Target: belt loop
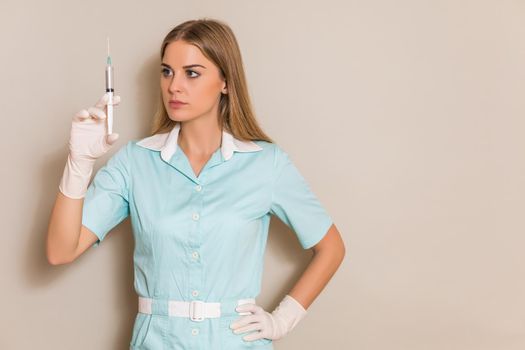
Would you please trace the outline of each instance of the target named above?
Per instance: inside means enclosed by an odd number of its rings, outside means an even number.
[[[149,298],[139,296],[138,299],[139,303],[138,304],[138,311],[142,313],[149,314],[150,314],[152,313],[151,308],[151,299]]]
[[[223,300],[221,303],[221,316],[233,316],[237,315],[239,316],[252,314],[249,312],[239,312],[235,310],[238,305],[240,305],[248,303],[255,303],[256,305],[256,300],[253,298],[249,298],[245,299],[233,299]]]

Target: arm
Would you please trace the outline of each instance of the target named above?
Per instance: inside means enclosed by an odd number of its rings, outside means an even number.
[[[259,330],[259,332],[245,336],[245,340],[250,341],[265,338],[277,340],[281,338],[291,331],[306,314],[306,310],[327,284],[338,268],[345,255],[345,247],[339,232],[333,223],[322,240],[313,247],[314,256],[309,265],[291,291],[284,298],[272,313],[268,313],[261,306],[254,304],[242,304],[235,309],[240,312],[250,311],[253,315],[243,316],[229,326],[238,334],[253,330]]]
[[[59,189],[48,227],[46,246],[46,254],[49,263],[53,265],[71,262],[90,246],[98,240],[97,236],[82,225],[82,215],[85,196],[96,159],[105,154],[118,138],[118,134],[106,135],[105,114],[104,108],[108,102],[109,97],[107,93],[88,111],[84,109],[80,111],[73,117],[71,126],[68,157],[59,186]],[[114,104],[117,105],[120,101],[120,96],[115,96]]]
[[[74,260],[98,239],[97,236],[81,224],[84,198],[76,199],[70,198],[66,196],[59,191],[57,195],[50,219],[47,236],[46,247],[46,254],[49,263],[53,265],[68,263]]]
[[[306,311],[328,283],[341,264],[346,253],[345,245],[337,228],[334,223],[321,241],[312,247],[314,254],[312,260],[296,283],[288,294],[300,303]]]
[[[240,312],[249,312],[253,313],[234,322],[230,326],[237,334],[256,329],[260,331],[242,338],[249,341],[262,338],[279,339],[289,333],[306,314],[306,309],[313,301],[327,284],[343,260],[345,253],[345,247],[340,235],[333,221],[308,184],[293,163],[287,153],[277,146],[275,150],[275,171],[276,177],[273,184],[270,213],[277,216],[289,227],[295,231],[303,248],[311,247],[310,242],[317,238],[319,234],[324,233],[323,239],[313,247],[314,257],[307,268],[292,289],[271,313],[266,312],[263,308],[255,304],[246,304],[238,306],[236,310]]]
[[[328,283],[339,267],[342,262],[345,255],[345,248],[344,243],[338,230],[334,223],[329,229],[323,239],[312,248],[314,255],[310,263],[294,286],[288,294],[300,303],[304,309],[307,309]]]

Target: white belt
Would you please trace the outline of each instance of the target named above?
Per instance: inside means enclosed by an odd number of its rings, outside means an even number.
[[[198,300],[194,300],[189,302],[184,301],[168,300],[168,312],[169,316],[188,317],[193,321],[202,321],[206,318],[216,318],[221,316],[221,302],[205,302]],[[141,313],[152,314],[152,299],[139,296],[139,302],[138,311]],[[246,299],[239,299],[236,304],[239,305],[250,303],[255,303],[255,299],[251,298]],[[240,315],[250,315],[252,312],[236,312]]]

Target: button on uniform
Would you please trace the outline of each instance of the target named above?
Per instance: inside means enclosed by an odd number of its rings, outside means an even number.
[[[196,251],[192,253],[192,256],[194,259],[198,259],[199,256],[198,251],[197,253]]]
[[[195,328],[193,329],[192,330],[192,335],[194,335],[194,336],[199,334],[199,329]]]
[[[193,213],[192,217],[195,221],[199,219],[199,214],[197,213]]]
[[[197,185],[196,187],[195,185],[195,190],[198,192],[200,192],[202,188],[202,186],[201,185]]]
[[[193,290],[195,291],[192,291],[192,296],[196,297],[197,295],[198,297],[199,293],[197,290]]]

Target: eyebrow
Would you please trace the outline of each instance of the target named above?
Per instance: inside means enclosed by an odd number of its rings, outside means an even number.
[[[206,67],[202,65],[198,64],[190,64],[192,65],[187,65],[182,67],[184,68],[201,67],[205,69],[206,69]],[[172,67],[165,63],[161,63],[161,65],[165,66],[171,69],[172,69]]]

